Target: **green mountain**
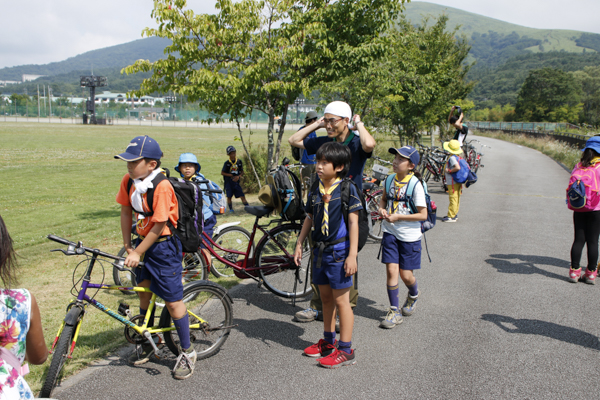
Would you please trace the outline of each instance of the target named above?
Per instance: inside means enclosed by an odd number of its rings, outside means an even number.
[[[133,41],[123,44],[91,51],[72,57],[60,62],[55,62],[43,65],[25,65],[12,67],[8,67],[0,69],[0,80],[7,80],[20,81],[23,74],[45,75],[52,76],[62,75],[66,77],[73,71],[82,71],[84,75],[90,74],[93,67],[95,75],[100,75],[99,70],[119,70],[124,67],[131,64],[139,59],[146,59],[154,61],[164,57],[164,48],[171,42],[167,39],[156,37],[151,37]]]

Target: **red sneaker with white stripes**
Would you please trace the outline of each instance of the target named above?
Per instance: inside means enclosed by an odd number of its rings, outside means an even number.
[[[338,349],[337,348],[334,352],[329,355],[318,360],[319,364],[323,367],[333,369],[338,368],[342,366],[348,365],[352,365],[356,363],[355,356],[355,352],[353,349],[350,354],[347,353]]]

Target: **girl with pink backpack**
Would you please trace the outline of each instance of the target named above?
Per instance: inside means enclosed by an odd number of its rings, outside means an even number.
[[[581,280],[589,284],[594,284],[598,272],[597,267],[599,252],[600,222],[600,137],[594,136],[587,141],[580,161],[573,169],[567,190],[567,207],[573,211],[574,233],[574,239],[571,251],[571,264],[569,272],[569,281],[576,283]],[[580,261],[584,245],[587,245],[587,267],[583,275]]]

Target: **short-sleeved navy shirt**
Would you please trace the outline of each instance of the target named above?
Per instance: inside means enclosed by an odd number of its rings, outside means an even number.
[[[332,193],[328,208],[329,224],[329,235],[325,236],[321,230],[324,212],[324,205],[322,201],[322,196],[319,190],[309,195],[305,211],[313,216],[313,222],[314,230],[312,230],[312,238],[314,242],[324,242],[333,241],[348,236],[346,225],[343,216],[340,188],[341,183],[339,183]],[[361,210],[362,206],[361,202],[355,187],[350,184],[349,213]],[[334,245],[332,250],[342,250],[349,246],[349,240]]]
[[[232,163],[229,159],[224,163],[223,169],[222,167],[222,172],[229,173],[233,174],[234,176],[236,175],[240,175],[243,171],[243,165],[242,161],[238,159],[236,163]],[[226,185],[231,181],[231,177],[225,176],[223,176],[225,185]]]
[[[347,177],[353,180],[357,185],[360,190],[362,190],[362,179],[364,167],[367,159],[370,158],[372,153],[365,152],[362,147],[359,136],[351,132],[354,136],[349,143],[348,146],[351,152],[352,159]],[[336,140],[323,135],[322,137],[312,138],[305,138],[303,143],[306,150],[307,154],[316,154],[317,150],[325,143]]]

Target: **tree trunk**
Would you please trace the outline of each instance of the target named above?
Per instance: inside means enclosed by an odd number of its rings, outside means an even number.
[[[267,134],[268,138],[268,152],[267,156],[268,158],[266,174],[273,168],[274,162],[274,132],[275,112],[273,107],[271,107],[267,110],[269,111],[268,116],[268,130]]]
[[[242,144],[245,152],[248,157],[251,167],[253,173],[257,182],[259,187],[261,187],[262,186],[261,181],[256,171],[256,169],[252,160],[252,158],[246,145],[243,137],[243,133],[240,126],[240,122],[238,118],[236,118],[236,121]]]
[[[279,159],[281,148],[281,143],[285,128],[288,110],[286,106],[283,112],[283,113],[281,117],[281,124],[279,130],[279,132],[276,145],[275,158],[275,165],[279,165]]]

